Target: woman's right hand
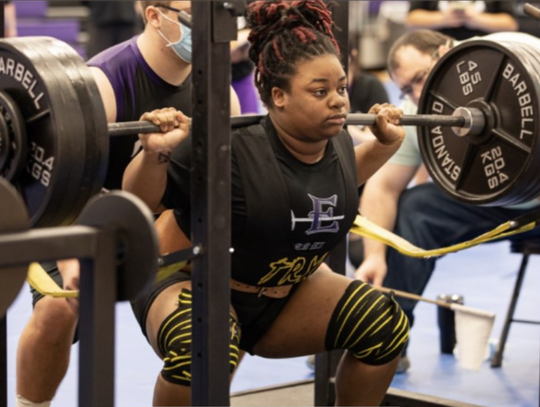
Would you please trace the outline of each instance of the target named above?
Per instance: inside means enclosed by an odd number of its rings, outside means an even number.
[[[140,141],[145,152],[157,153],[166,155],[170,155],[173,149],[177,146],[188,136],[190,129],[191,119],[178,110],[172,108],[159,109],[143,114],[140,119],[142,121],[148,121],[155,125],[160,127],[162,133],[153,133],[139,134]]]
[[[399,122],[403,115],[403,111],[395,106],[388,103],[376,104],[367,113],[376,115],[375,124],[369,127],[371,132],[372,132],[381,144],[386,145],[401,144],[405,136],[405,131]]]

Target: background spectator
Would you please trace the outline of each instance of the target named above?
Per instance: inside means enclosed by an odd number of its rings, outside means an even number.
[[[130,1],[85,1],[84,3],[90,10],[88,29],[89,38],[87,46],[87,57],[90,58],[102,51],[112,46],[120,43],[131,38],[138,30],[140,17],[136,9],[136,2]]]
[[[13,37],[17,36],[17,28],[16,11],[15,4],[10,1],[4,3],[4,17],[5,29],[4,33],[5,37]]]
[[[515,31],[519,28],[514,15],[514,2],[506,1],[412,1],[406,21],[406,25],[410,28],[427,28],[436,30],[457,40],[461,40],[498,31]]]

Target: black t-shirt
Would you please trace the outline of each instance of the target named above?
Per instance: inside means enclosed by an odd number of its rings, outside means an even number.
[[[344,132],[330,142],[322,160],[311,166],[300,162],[292,156],[279,139],[269,117],[257,129],[253,126],[233,132],[232,153],[232,223],[231,234],[234,251],[232,255],[232,277],[247,284],[273,286],[300,282],[314,272],[335,245],[345,237],[356,216],[358,204],[356,172],[352,142],[349,135]],[[163,202],[166,207],[176,210],[178,224],[186,234],[190,236],[190,157],[191,143],[187,139],[174,152],[168,173],[168,183]]]
[[[365,73],[360,73],[355,76],[350,87],[349,94],[351,109],[350,108],[351,113],[367,113],[373,105],[378,104],[389,103],[389,97],[383,84],[373,75]]]
[[[438,31],[459,41],[473,37],[488,34],[488,32],[480,30],[472,29],[465,27],[450,27],[446,28],[439,28]],[[484,2],[476,1],[474,3],[485,3],[485,13],[507,13],[513,16],[514,14],[514,2],[510,1],[486,1]],[[430,1],[411,1],[409,12],[420,9],[430,11],[436,11],[441,9],[442,3],[450,3],[452,2]]]

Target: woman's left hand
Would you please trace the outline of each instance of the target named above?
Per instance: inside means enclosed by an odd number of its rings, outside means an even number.
[[[371,132],[375,135],[379,142],[384,145],[391,145],[402,142],[405,136],[405,131],[403,127],[399,125],[399,121],[403,115],[403,111],[391,104],[386,103],[384,104],[376,104],[370,109],[369,114],[373,114],[377,115],[375,125],[370,127]]]

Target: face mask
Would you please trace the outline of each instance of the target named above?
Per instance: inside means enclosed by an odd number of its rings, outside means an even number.
[[[180,39],[176,42],[172,42],[165,37],[161,30],[157,30],[161,37],[167,42],[167,46],[172,48],[179,58],[186,62],[190,64],[192,63],[192,46],[191,29],[183,24],[174,21],[167,16],[160,12],[164,18],[174,24],[178,25],[181,29],[182,34]]]

